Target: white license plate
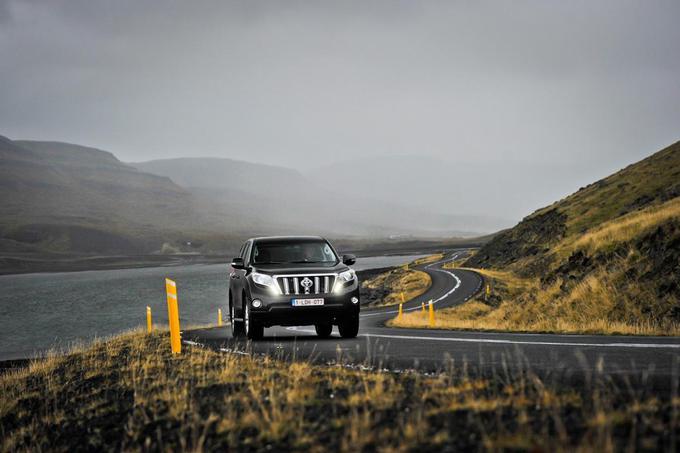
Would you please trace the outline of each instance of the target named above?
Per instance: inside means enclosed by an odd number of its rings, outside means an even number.
[[[322,298],[309,298],[305,299],[292,299],[292,305],[295,306],[313,306],[324,305],[324,299]]]

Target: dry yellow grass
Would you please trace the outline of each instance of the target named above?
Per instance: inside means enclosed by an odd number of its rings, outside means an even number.
[[[672,219],[680,219],[680,198],[675,198],[664,203],[659,206],[655,205],[642,210],[633,212],[611,221],[606,222],[595,228],[589,230],[585,233],[561,244],[556,249],[556,253],[567,254],[579,249],[592,253],[616,244],[624,243],[647,232]]]
[[[542,381],[524,366],[518,371],[501,370],[490,375],[479,375],[468,364],[451,364],[446,372],[433,376],[354,369],[341,365],[319,366],[303,361],[287,362],[269,358],[215,352],[204,348],[186,347],[182,355],[170,356],[167,333],[157,332],[151,335],[132,333],[81,348],[67,355],[37,360],[22,370],[0,373],[0,451],[265,451],[406,451],[530,449],[557,451],[609,451],[624,447],[662,450],[671,440],[670,433],[680,428],[677,417],[669,416],[680,408],[680,399],[664,398],[652,389],[637,386],[631,394],[594,374],[578,391]],[[518,360],[509,356],[502,360]]]
[[[534,319],[525,320],[518,316],[513,316],[509,313],[514,309],[514,305],[503,305],[498,309],[494,309],[479,301],[471,301],[456,308],[448,308],[436,312],[434,326],[429,326],[427,316],[419,313],[406,313],[401,320],[395,319],[389,321],[389,326],[409,328],[423,328],[492,331],[533,332],[550,333],[640,335],[654,335],[667,336],[680,335],[680,324],[670,324],[666,329],[650,322],[617,322],[604,319],[588,320],[581,323],[561,318],[553,319],[541,316]]]
[[[472,300],[459,306],[436,311],[434,329],[458,329],[504,331],[607,334],[644,335],[680,335],[680,324],[660,319],[651,319],[641,311],[652,303],[664,303],[670,307],[675,303],[672,299],[660,302],[657,295],[640,293],[632,294],[620,294],[610,279],[620,277],[615,271],[601,272],[589,276],[565,293],[558,283],[542,288],[537,279],[520,277],[510,272],[474,269],[484,276],[493,289],[490,301],[485,301],[483,294]],[[405,313],[401,319],[393,319],[388,324],[395,327],[418,328],[429,328],[428,317],[418,312]],[[642,298],[648,298],[650,303],[640,303]]]

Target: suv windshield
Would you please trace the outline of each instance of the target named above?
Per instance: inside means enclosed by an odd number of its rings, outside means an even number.
[[[336,263],[338,259],[328,243],[320,241],[305,241],[303,242],[273,242],[255,243],[253,247],[252,258],[254,264],[306,263]]]

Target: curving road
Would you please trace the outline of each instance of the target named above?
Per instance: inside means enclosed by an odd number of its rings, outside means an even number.
[[[676,385],[680,364],[680,338],[506,333],[389,328],[384,323],[396,315],[398,309],[392,306],[362,310],[359,336],[355,339],[341,339],[335,330],[331,339],[320,339],[315,336],[313,327],[279,327],[266,329],[264,341],[252,342],[231,339],[230,327],[191,330],[182,333],[185,343],[197,344],[225,351],[253,354],[269,354],[284,358],[304,358],[316,363],[344,363],[396,370],[415,369],[431,372],[465,364],[471,371],[483,373],[498,373],[514,369],[529,369],[544,378],[565,381],[586,382],[596,374],[645,382],[661,389]],[[447,253],[443,260],[432,264],[415,266],[431,275],[432,285],[426,293],[404,304],[404,311],[421,310],[421,303],[432,299],[436,309],[458,305],[475,295],[482,287],[483,281],[479,274],[466,270],[442,268],[442,264],[465,255],[466,250],[455,250]]]

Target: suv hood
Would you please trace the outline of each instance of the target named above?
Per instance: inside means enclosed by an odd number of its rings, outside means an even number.
[[[335,265],[325,266],[314,263],[305,264],[301,263],[272,264],[268,265],[257,265],[252,267],[254,271],[270,274],[279,274],[292,275],[297,274],[302,275],[313,274],[336,273],[342,272],[348,270],[348,266],[341,262]]]

